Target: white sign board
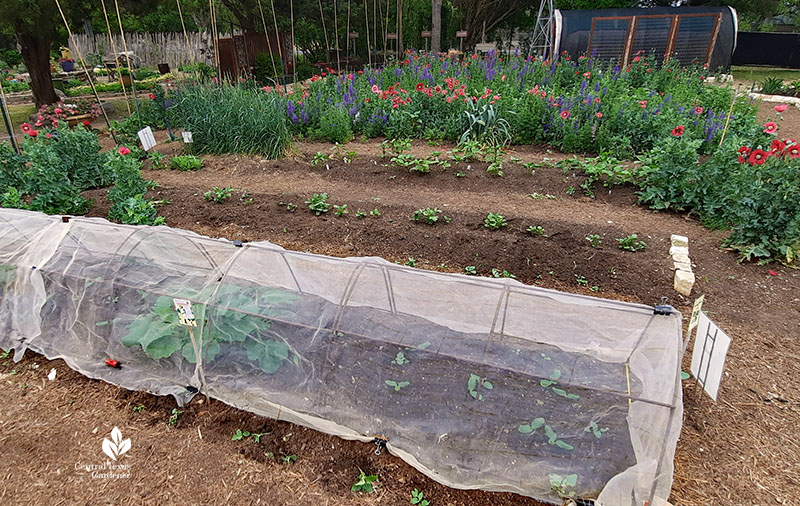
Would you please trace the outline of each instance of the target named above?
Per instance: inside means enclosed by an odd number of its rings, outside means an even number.
[[[144,150],[147,151],[156,146],[156,141],[153,133],[150,127],[148,126],[138,132],[138,136]]]
[[[700,313],[698,321],[697,331],[691,365],[691,373],[712,399],[716,401],[721,380],[723,374],[726,355],[732,340],[703,313]]]
[[[188,143],[193,143],[192,132],[188,131],[183,131],[182,134],[183,141],[185,144]]]
[[[173,301],[179,316],[179,324],[183,326],[193,327],[197,326],[195,315],[193,314],[191,301],[183,299],[174,298]]]

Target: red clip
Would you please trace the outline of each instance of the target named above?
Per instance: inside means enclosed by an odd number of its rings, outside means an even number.
[[[113,368],[120,368],[120,364],[118,360],[112,359],[106,359],[105,362],[106,365]]]

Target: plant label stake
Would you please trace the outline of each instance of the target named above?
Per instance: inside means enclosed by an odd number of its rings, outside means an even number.
[[[704,301],[704,295],[700,295],[694,302],[690,320],[689,325],[687,331],[687,335],[686,340],[684,344],[684,354],[692,335],[692,331],[698,326],[699,318],[702,309],[702,305]]]
[[[156,141],[153,133],[151,128],[148,126],[138,132],[138,136],[143,147],[144,151],[148,151],[152,148],[156,146]]]
[[[182,137],[184,144],[186,144],[193,143],[192,132],[183,131],[182,133]]]
[[[193,349],[196,359],[197,367],[200,378],[204,378],[202,363],[202,357],[200,353],[200,349],[194,334],[194,330],[197,326],[197,322],[194,314],[192,310],[192,305],[190,300],[173,298],[174,305],[179,317],[179,325],[188,327],[189,336],[192,344]]]
[[[696,386],[700,385],[711,398],[716,401],[721,380],[723,374],[726,355],[731,342],[730,337],[708,318],[705,314],[701,312],[698,319],[697,328],[698,329],[691,364],[691,372],[696,380]]]

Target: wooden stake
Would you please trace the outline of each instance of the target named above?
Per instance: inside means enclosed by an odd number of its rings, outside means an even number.
[[[121,73],[119,70],[119,61],[115,44],[113,40],[110,24],[104,0],[101,0],[102,7],[107,28],[109,41],[114,55],[115,67],[118,76],[118,80],[122,88],[129,116],[132,114],[128,97]]]

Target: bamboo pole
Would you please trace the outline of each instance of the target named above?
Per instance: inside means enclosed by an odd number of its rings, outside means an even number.
[[[337,1],[333,0],[334,8],[335,33],[335,37],[337,58],[337,73],[341,72],[340,54],[339,37],[338,26]]]
[[[321,0],[318,0],[319,7],[322,24],[324,35],[326,47],[326,53],[325,58],[328,59],[330,46],[327,32],[325,22],[325,18],[323,13],[322,4]]]
[[[294,3],[294,0],[290,0],[290,10],[291,32],[291,46],[293,73],[293,83],[296,84],[297,83],[296,62],[295,39],[294,20],[294,11],[293,7]]]
[[[351,8],[351,1],[353,0],[348,0],[347,9],[346,32],[346,53],[349,59],[350,55],[349,49],[350,47],[350,30]]]
[[[261,0],[258,0],[258,4],[266,41],[267,41],[267,46],[269,51],[274,73],[276,80],[276,84],[278,77],[277,72],[277,68],[274,61],[274,58],[268,33],[262,6]],[[279,40],[276,39],[279,45]]]
[[[364,1],[365,21],[366,37],[365,39],[367,48],[368,60],[369,67],[371,68],[372,66],[371,54],[369,36],[369,19],[367,7],[367,0],[362,0]]]
[[[126,89],[122,77],[121,72],[119,72],[119,60],[115,44],[113,38],[105,3],[105,0],[101,0],[102,7],[107,28],[108,36],[114,56],[115,68],[117,70],[118,80],[121,86],[125,100],[129,117],[132,113]]]
[[[277,23],[276,14],[273,0],[270,0],[271,7],[277,44],[278,46],[279,56],[281,60],[281,67],[282,71],[281,80],[283,84],[284,92],[286,92],[285,73],[285,67],[283,62],[283,58],[281,41]]]
[[[87,68],[79,47],[76,42],[70,29],[65,16],[61,8],[59,0],[55,0],[57,6],[60,13],[69,37],[74,45],[76,54],[87,77],[87,79],[91,87],[97,103],[100,109],[115,143],[117,143],[117,140],[113,130],[110,130],[110,122],[105,110],[102,106],[99,96]]]
[[[141,115],[137,95],[136,93],[135,78],[130,59],[130,55],[128,50],[127,41],[122,24],[120,11],[118,1],[114,0],[119,27],[128,66],[129,74],[131,78],[131,89],[134,100],[140,127],[142,126]],[[116,70],[121,73],[120,69]]]

